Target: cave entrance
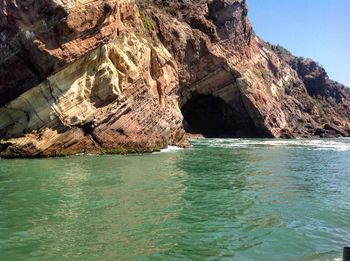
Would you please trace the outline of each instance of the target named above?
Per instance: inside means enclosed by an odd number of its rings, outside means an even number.
[[[181,109],[184,119],[184,123],[185,131],[190,134],[199,134],[209,138],[229,138],[260,137],[260,136],[247,112],[242,104],[237,104],[233,107],[220,98],[212,95],[206,95],[194,93],[190,99],[183,105]]]

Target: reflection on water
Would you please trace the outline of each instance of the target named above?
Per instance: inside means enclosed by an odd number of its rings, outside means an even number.
[[[350,243],[350,169],[350,140],[301,140],[295,141],[206,139],[193,141],[194,147],[189,150],[176,150],[172,148],[163,153],[139,156],[85,156],[40,160],[0,160],[0,255],[3,260],[40,259],[75,259],[132,260],[136,259],[167,260],[212,260],[334,260],[341,257],[342,247]]]

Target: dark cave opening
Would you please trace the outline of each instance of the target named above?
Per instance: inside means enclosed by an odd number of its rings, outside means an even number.
[[[262,137],[259,133],[245,109],[243,104],[235,104],[235,106],[230,105],[220,98],[212,95],[204,95],[195,93],[182,107],[181,109],[184,119],[184,123],[185,131],[190,134],[199,134],[209,138],[243,138]]]

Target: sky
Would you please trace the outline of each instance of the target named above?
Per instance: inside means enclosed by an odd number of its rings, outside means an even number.
[[[323,65],[331,78],[350,87],[350,0],[247,0],[249,8],[249,18],[253,25],[255,31],[261,38],[274,44],[279,44],[285,47],[295,55],[310,58]]]

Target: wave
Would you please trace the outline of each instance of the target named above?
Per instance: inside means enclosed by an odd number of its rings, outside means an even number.
[[[183,150],[183,148],[175,146],[169,146],[165,149],[162,149],[161,152],[171,152],[176,151]]]
[[[294,148],[299,147],[309,150],[321,150],[344,151],[350,151],[350,139],[300,139],[290,140],[268,139],[225,139],[219,138],[217,139],[196,139],[191,141],[194,146],[203,146],[223,148],[258,148],[267,147],[272,149],[275,148],[279,148],[283,147],[288,148]]]

